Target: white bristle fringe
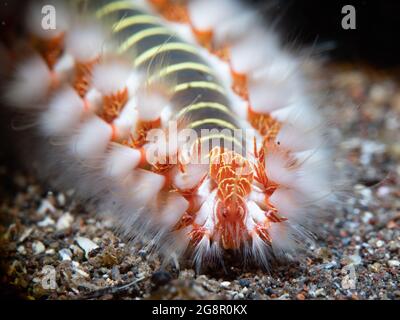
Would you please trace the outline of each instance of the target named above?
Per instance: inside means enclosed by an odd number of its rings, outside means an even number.
[[[85,23],[75,24],[67,35],[66,42],[66,49],[77,61],[82,62],[88,62],[98,58],[105,49],[105,35],[102,28],[98,24],[85,22]]]
[[[180,190],[189,190],[197,186],[206,174],[208,169],[206,165],[196,165],[190,164],[185,167],[184,172],[177,168],[176,167],[176,172],[173,176],[173,180],[174,186]]]
[[[227,0],[221,0],[217,1],[209,0],[190,0],[188,3],[188,8],[191,21],[195,28],[201,31],[207,31],[217,29],[220,23],[227,19],[230,19],[236,16],[242,9],[237,1]]]
[[[106,157],[104,166],[105,168],[105,175],[113,179],[122,179],[128,175],[137,167],[140,162],[141,158],[141,154],[138,150],[125,146],[117,144],[113,144],[110,148],[108,155]]]
[[[86,102],[87,111],[92,113],[98,110],[101,105],[102,105],[103,99],[103,95],[96,89],[92,87],[92,88],[89,89],[84,98]]]
[[[14,79],[7,89],[6,94],[7,99],[12,106],[18,107],[24,109],[41,108],[45,105],[38,105],[47,95],[52,79],[50,71],[45,61],[39,56],[35,56],[25,61],[17,68]]]
[[[136,169],[128,181],[125,186],[127,196],[130,202],[134,202],[136,207],[146,207],[150,201],[154,201],[165,183],[165,177],[161,175],[151,172],[140,169]]]
[[[250,74],[250,73],[263,68],[278,55],[281,54],[276,37],[272,34],[267,32],[262,29],[256,29],[250,34],[236,42],[233,43],[230,49],[231,56],[231,64],[234,71],[241,74]],[[260,39],[264,39],[261,43]]]
[[[103,155],[109,142],[110,142],[112,135],[112,129],[110,125],[100,118],[96,116],[93,116],[79,128],[79,133],[73,136],[70,145],[70,149],[73,155],[82,160],[87,160],[94,159]]]
[[[304,132],[302,128],[298,128],[293,125],[289,124],[284,124],[277,135],[276,140],[282,148],[296,152],[308,150],[317,148],[322,146],[323,141],[323,137],[320,136],[319,132],[315,132],[313,129]]]
[[[84,102],[72,87],[66,87],[59,91],[52,99],[47,110],[42,113],[40,120],[41,128],[45,135],[52,136],[64,135],[71,131],[78,125],[84,109]]]
[[[285,154],[281,153],[271,153],[266,153],[265,162],[265,166],[268,177],[272,180],[282,185],[289,186],[293,185],[295,183],[297,175],[297,170],[290,167],[290,163]]]
[[[123,109],[120,115],[114,120],[113,124],[116,128],[118,133],[118,138],[125,138],[129,136],[129,134],[133,134],[135,132],[139,116],[136,107],[136,102],[134,99],[130,99],[126,104]]]
[[[261,24],[261,18],[257,12],[245,7],[242,1],[226,0],[219,1],[205,0],[190,0],[188,4],[188,8],[191,21],[196,30],[201,31],[212,31],[214,45],[218,48],[234,43],[247,36],[249,30],[256,26]]]
[[[164,95],[154,90],[149,90],[151,89],[147,88],[137,93],[137,109],[139,113],[139,119],[143,121],[154,121],[160,118],[162,112],[164,108],[168,106],[170,102]]]
[[[58,75],[58,77],[61,81],[72,78],[73,70],[75,65],[75,61],[72,55],[68,54],[69,53],[64,53],[59,59],[54,66],[54,73]]]
[[[169,229],[176,225],[180,219],[189,207],[188,201],[182,196],[176,193],[171,193],[165,201],[164,205],[160,213],[160,217],[159,222],[163,229],[164,228]]]
[[[109,95],[118,92],[127,87],[127,82],[130,76],[130,67],[120,62],[112,61],[99,64],[95,66],[92,74],[92,78],[93,86],[97,88],[103,95]]]

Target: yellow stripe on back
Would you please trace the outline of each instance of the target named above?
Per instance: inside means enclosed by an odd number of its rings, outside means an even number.
[[[213,124],[226,128],[233,130],[237,129],[239,129],[229,122],[220,119],[214,118],[208,118],[206,119],[195,121],[189,124],[188,128],[193,129],[200,126],[208,124]]]
[[[188,89],[208,89],[219,92],[222,94],[225,94],[225,91],[223,87],[217,84],[212,82],[202,81],[192,81],[194,82],[190,82],[179,84],[172,89],[173,93],[177,93]]]
[[[219,110],[229,115],[233,115],[229,108],[219,103],[213,102],[198,102],[200,103],[193,104],[188,106],[181,109],[177,116],[177,118],[178,118],[189,112],[206,108],[209,108]]]
[[[213,134],[203,137],[199,138],[200,143],[202,143],[209,140],[216,139],[223,139],[232,142],[241,148],[243,147],[241,143],[234,137],[225,135],[221,133],[217,134]]]
[[[184,63],[180,63],[173,65],[168,66],[162,69],[156,74],[149,78],[149,82],[151,82],[159,78],[161,78],[169,75],[176,72],[180,71],[189,70],[193,70],[203,72],[208,74],[213,75],[213,72],[211,68],[204,64],[192,62],[182,62]]]
[[[111,13],[116,12],[121,10],[132,9],[137,9],[137,6],[134,5],[132,1],[116,1],[105,5],[96,11],[96,17],[98,18],[102,18],[107,15]]]
[[[179,50],[195,54],[197,54],[198,49],[193,46],[188,44],[177,42],[173,42],[169,43],[165,43],[154,47],[146,51],[137,57],[134,62],[134,67],[138,67],[139,66],[156,55],[160,53],[163,53],[175,50]]]
[[[142,40],[148,37],[156,35],[161,35],[170,34],[170,32],[166,29],[162,27],[158,27],[154,28],[151,28],[143,30],[137,33],[136,33],[123,42],[118,49],[118,53],[123,53],[136,44]]]
[[[144,14],[142,15],[136,15],[129,17],[124,18],[114,24],[112,28],[114,33],[118,32],[130,26],[136,25],[139,24],[156,24],[160,22],[160,21],[157,17],[149,15]]]

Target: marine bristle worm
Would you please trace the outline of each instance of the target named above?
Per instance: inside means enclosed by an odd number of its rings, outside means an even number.
[[[57,30],[41,30],[41,6],[35,3],[28,18],[28,46],[36,52],[20,64],[6,93],[11,105],[34,113],[43,151],[39,161],[49,180],[63,187],[74,187],[83,200],[95,202],[99,212],[107,212],[114,218],[117,229],[130,241],[143,241],[169,259],[190,252],[197,266],[221,259],[225,250],[236,250],[266,266],[274,256],[295,257],[310,239],[309,226],[314,213],[322,212],[332,192],[331,162],[323,131],[324,123],[308,93],[307,82],[301,71],[301,61],[282,48],[276,35],[265,26],[263,18],[243,3],[232,0],[178,0],[84,1],[77,0],[66,3],[56,2]]]

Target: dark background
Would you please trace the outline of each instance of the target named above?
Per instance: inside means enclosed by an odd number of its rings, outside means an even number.
[[[343,0],[279,0],[272,4],[269,15],[270,19],[278,18],[277,25],[283,36],[289,43],[294,41],[300,44],[315,45],[318,52],[318,47],[326,47],[331,49],[326,52],[333,59],[356,62],[364,62],[387,68],[400,66],[400,1],[392,0],[363,0],[359,1]],[[356,12],[356,30],[344,30],[340,24],[344,15],[341,11],[344,5],[354,5]],[[266,6],[269,1],[253,0],[254,5]]]
[[[318,54],[324,47],[323,54],[333,59],[349,61],[365,62],[381,67],[398,67],[400,59],[400,1],[395,0],[274,0],[245,0],[251,5],[262,10],[281,34],[284,40],[296,49],[302,46],[314,47]],[[11,33],[22,19],[26,10],[26,0],[16,0],[10,1],[0,0],[0,38],[9,38]],[[356,10],[356,16],[357,30],[343,30],[341,26],[343,15],[341,11],[342,7],[348,4],[353,5]]]

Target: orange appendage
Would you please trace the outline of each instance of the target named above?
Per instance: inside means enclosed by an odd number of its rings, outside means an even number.
[[[206,228],[201,226],[195,225],[192,230],[192,231],[189,232],[189,238],[190,238],[193,245],[194,245],[198,244],[201,241],[204,236],[209,236],[209,232]]]
[[[172,157],[167,156],[161,161],[152,164],[151,171],[152,171],[159,174],[165,174],[171,170],[176,164],[176,157],[172,156]]]
[[[108,123],[110,123],[118,117],[121,111],[126,103],[128,99],[128,90],[129,89],[125,88],[114,94],[108,95],[103,97],[103,104],[101,110],[100,110],[98,115]]]
[[[254,147],[254,154],[256,159],[257,159],[255,164],[254,167],[254,173],[255,171],[254,180],[256,181],[263,187],[263,191],[268,197],[272,195],[273,192],[277,189],[278,185],[278,184],[270,180],[268,177],[265,166],[265,153],[268,148],[265,145],[261,146],[261,150],[257,150],[257,147],[255,142]]]
[[[166,19],[170,21],[182,23],[189,23],[189,16],[187,8],[185,1],[180,0],[180,1],[174,0],[176,1],[170,0],[150,0],[150,2],[161,15]]]
[[[185,212],[178,222],[173,228],[172,230],[176,231],[184,228],[189,226],[189,225],[193,224],[194,220],[194,216],[192,213],[186,212]]]
[[[88,90],[91,83],[92,76],[92,72],[93,68],[98,61],[98,59],[94,59],[88,62],[76,62],[75,67],[75,76],[73,84],[74,89],[76,90],[79,95],[83,98],[86,94]]]
[[[246,75],[244,74],[238,73],[234,71],[231,68],[231,73],[233,82],[232,86],[232,90],[242,98],[247,101],[249,100],[248,87],[248,79]]]
[[[251,185],[253,178],[253,170],[248,160],[233,151],[225,151],[216,146],[210,153],[210,175],[217,185],[217,194],[218,200],[215,208],[215,212],[218,220],[216,226],[217,234],[220,234],[222,244],[225,249],[231,249],[238,248],[247,235],[246,229],[244,222],[247,211],[245,198],[251,191]]]
[[[156,128],[160,128],[161,126],[161,120],[159,117],[159,119],[152,121],[139,121],[137,124],[136,130],[134,134],[130,136],[129,140],[126,144],[134,148],[141,148],[147,142],[146,140],[148,131],[149,131]]]
[[[49,39],[44,39],[33,36],[31,41],[33,46],[40,54],[46,62],[50,70],[52,70],[57,61],[60,57],[62,53],[64,48],[64,43],[65,35],[66,34],[62,33],[56,37]]]
[[[254,112],[249,106],[248,111],[248,120],[254,129],[255,129],[264,137],[264,141],[273,141],[276,137],[281,127],[281,123],[268,114],[262,114]]]
[[[272,241],[268,231],[270,224],[268,221],[268,219],[266,219],[266,221],[263,225],[259,224],[257,224],[254,231],[256,232],[263,241],[270,244]]]

